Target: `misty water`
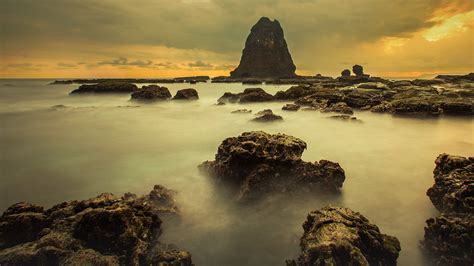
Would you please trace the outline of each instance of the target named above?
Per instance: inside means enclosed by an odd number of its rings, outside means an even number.
[[[473,123],[472,118],[452,117],[428,118],[407,118],[361,111],[354,112],[361,123],[328,119],[329,114],[309,111],[285,112],[280,109],[285,102],[216,106],[216,100],[226,91],[237,92],[252,86],[237,84],[203,84],[191,85],[198,90],[201,99],[192,102],[170,101],[153,104],[139,104],[129,101],[129,95],[68,96],[68,93],[79,85],[47,85],[51,80],[0,80],[0,212],[17,201],[27,201],[49,207],[62,201],[90,198],[103,192],[144,194],[151,190],[154,184],[161,184],[178,192],[176,199],[182,214],[181,222],[173,223],[165,221],[162,242],[171,243],[191,252],[196,265],[284,265],[285,259],[295,258],[299,251],[299,238],[303,231],[301,226],[309,212],[329,204],[345,206],[362,213],[384,233],[398,237],[402,248],[398,265],[423,265],[424,259],[419,247],[425,220],[438,214],[425,193],[433,183],[432,173],[436,156],[443,152],[467,156],[474,150]],[[276,195],[254,204],[238,205],[208,178],[198,172],[197,165],[213,158],[222,139],[252,130],[263,130],[270,133],[283,133],[295,136],[307,142],[308,148],[302,156],[307,161],[326,159],[340,163],[347,174],[341,194],[328,197],[313,195],[286,196]],[[234,109],[246,108],[255,111],[270,108],[285,118],[283,122],[264,124],[249,122],[254,114],[230,114]],[[258,85],[270,93],[286,89],[291,86]],[[179,89],[190,87],[189,84],[165,84],[173,94]]]

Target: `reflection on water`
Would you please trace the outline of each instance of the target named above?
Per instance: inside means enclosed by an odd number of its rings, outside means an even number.
[[[466,118],[414,119],[359,111],[355,115],[364,123],[354,123],[326,118],[331,115],[308,111],[286,112],[280,110],[284,103],[268,103],[215,106],[216,99],[226,91],[238,92],[249,86],[237,84],[204,84],[190,85],[199,91],[201,100],[193,102],[168,102],[144,105],[130,102],[128,95],[82,96],[67,96],[77,85],[45,86],[49,81],[19,80],[1,81],[14,86],[0,86],[0,179],[0,211],[18,201],[25,200],[48,206],[65,200],[89,198],[105,191],[119,194],[124,192],[145,193],[158,183],[178,191],[177,200],[184,216],[180,224],[165,223],[164,239],[190,251],[197,265],[283,265],[285,259],[297,256],[301,226],[308,212],[328,204],[344,205],[360,212],[380,227],[382,232],[396,236],[401,240],[402,250],[399,260],[399,265],[421,265],[423,260],[417,243],[423,238],[424,221],[437,213],[424,192],[433,184],[432,173],[436,156],[443,152],[470,156],[474,148],[472,119]],[[302,158],[308,161],[326,159],[339,162],[346,172],[346,179],[341,195],[323,199],[317,195],[300,195],[296,197],[274,196],[254,205],[239,206],[234,204],[219,191],[208,178],[199,174],[196,166],[205,160],[212,159],[222,139],[251,130],[262,130],[272,133],[284,133],[301,138],[309,144]],[[249,122],[253,114],[230,114],[234,109],[245,108],[257,111],[269,108],[285,118],[283,122],[263,124]],[[167,84],[173,94],[179,89],[190,86],[185,84]],[[272,93],[290,86],[259,86]],[[56,104],[67,106],[53,108]]]

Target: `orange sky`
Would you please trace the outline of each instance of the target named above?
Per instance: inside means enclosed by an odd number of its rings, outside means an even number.
[[[33,1],[23,0],[0,0],[2,4],[0,11],[0,23],[2,24],[0,74],[1,78],[134,77],[172,77],[194,75],[225,76],[238,64],[243,46],[250,29],[260,16],[267,16],[278,19],[282,25],[288,45],[299,74],[306,75],[322,74],[336,76],[345,68],[349,68],[355,63],[364,65],[366,72],[376,76],[413,78],[423,76],[431,76],[442,73],[465,73],[474,71],[474,4],[470,1],[421,0],[411,1],[391,1],[369,0],[351,1],[309,0],[295,2],[287,0],[264,1],[244,0],[240,1],[220,0],[181,1],[145,0],[104,0],[99,2],[90,0],[72,0],[59,3],[54,0]]]

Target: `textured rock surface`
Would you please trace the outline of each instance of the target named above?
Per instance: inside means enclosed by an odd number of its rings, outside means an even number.
[[[280,77],[294,77],[296,68],[288,50],[287,44],[284,38],[284,34],[279,22],[277,20],[271,21],[269,18],[263,17],[252,27],[251,32],[246,41],[239,66],[235,70],[230,73],[232,78],[262,77],[264,78],[271,77],[275,78]]]
[[[195,100],[199,99],[198,93],[195,89],[189,88],[185,89],[178,90],[176,94],[173,98],[173,100]]]
[[[291,260],[287,261],[287,266],[328,265],[395,265],[401,248],[398,239],[392,236],[382,234],[377,226],[371,223],[362,215],[347,208],[329,206],[309,213],[306,220],[303,225],[304,232],[300,242],[301,253],[297,260]]]
[[[274,114],[272,110],[268,109],[261,111],[256,113],[256,117],[250,121],[259,122],[269,122],[283,120],[282,116],[281,116]]]
[[[142,101],[149,101],[166,100],[170,98],[171,98],[171,94],[168,89],[169,88],[163,87],[161,87],[157,85],[151,85],[147,86],[143,86],[139,91],[135,92],[131,95],[131,99],[133,100]]]
[[[342,185],[345,178],[344,170],[336,163],[324,160],[314,163],[301,161],[301,156],[306,147],[306,143],[300,139],[283,134],[270,134],[260,131],[242,133],[239,137],[226,138],[219,147],[214,161],[207,161],[200,165],[201,170],[209,174],[219,182],[233,185],[238,200],[249,200],[261,197],[265,194],[275,192],[296,193],[305,191],[316,191],[337,192]]]
[[[299,110],[301,106],[296,104],[287,104],[281,108],[283,109],[281,110],[290,111],[297,111]]]
[[[436,217],[426,220],[425,234],[423,244],[425,251],[430,254],[434,264],[439,265],[474,265],[474,157],[469,158],[445,154],[441,154],[436,158],[434,173],[435,184],[427,192],[427,193],[435,207],[443,213]]]
[[[275,98],[281,100],[295,100],[302,97],[310,95],[316,92],[315,88],[312,87],[308,85],[297,85],[299,86],[294,86],[285,91],[279,91],[275,94]]]
[[[323,112],[333,112],[352,115],[353,114],[353,110],[344,102],[340,102],[332,104],[331,105],[321,110]]]
[[[434,174],[435,184],[426,192],[437,209],[444,212],[455,212],[474,213],[474,157],[469,158],[445,154],[440,154],[435,162],[436,166],[434,170]]]
[[[0,265],[186,265],[192,265],[191,256],[188,252],[178,250],[167,245],[160,243],[159,238],[162,229],[160,216],[174,214],[178,211],[173,199],[174,192],[157,185],[149,194],[139,197],[129,193],[120,198],[107,192],[89,200],[64,202],[44,211],[42,207],[26,203],[19,203],[11,206],[3,214],[0,219]]]
[[[131,93],[139,90],[137,86],[135,84],[123,82],[113,81],[106,81],[108,82],[103,82],[95,84],[86,84],[82,85],[77,89],[72,91],[71,94],[90,93]]]

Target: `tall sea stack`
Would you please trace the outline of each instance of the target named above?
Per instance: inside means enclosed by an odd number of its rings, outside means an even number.
[[[283,30],[277,20],[271,21],[268,17],[263,17],[252,27],[251,32],[246,41],[239,66],[233,71],[230,74],[232,78],[281,78],[296,77],[295,73],[296,67],[289,52],[284,36]]]

